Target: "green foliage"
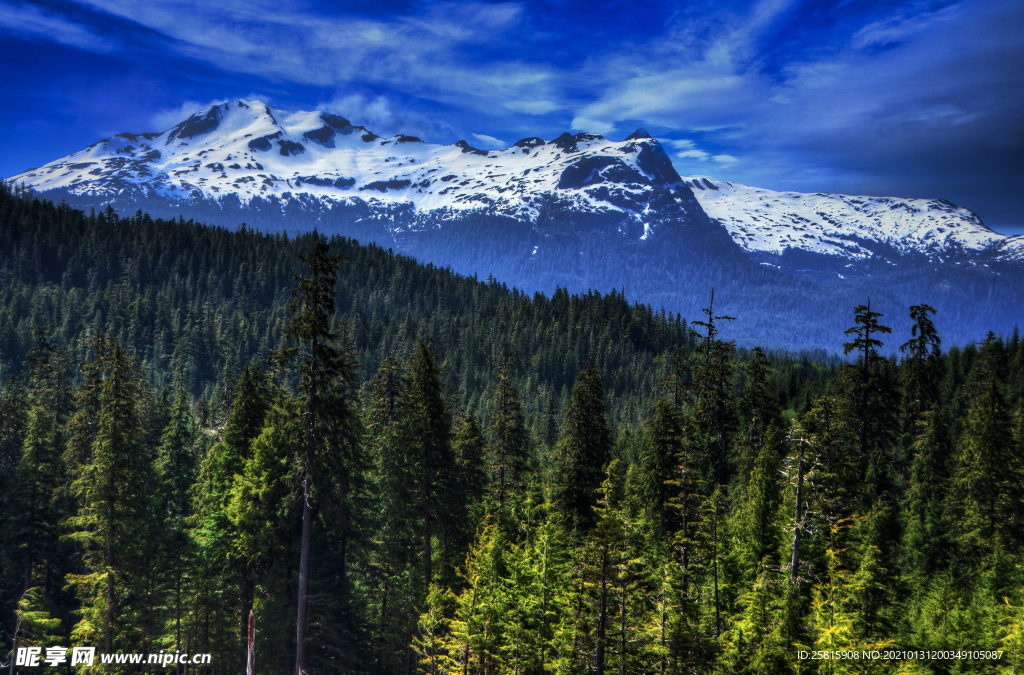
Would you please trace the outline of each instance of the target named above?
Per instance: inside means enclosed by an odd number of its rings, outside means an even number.
[[[197,675],[243,671],[248,613],[255,617],[257,673],[361,673],[495,675],[849,672],[1011,672],[1022,663],[1024,464],[1024,343],[1016,336],[942,351],[929,305],[911,307],[912,331],[898,358],[886,356],[884,319],[867,304],[857,307],[848,345],[855,362],[735,348],[711,302],[697,326],[610,295],[528,297],[491,280],[481,283],[341,238],[287,237],[102,213],[90,215],[0,192],[0,624],[20,644],[90,644],[107,651],[209,651],[212,667],[189,667]],[[799,661],[798,649],[1004,649],[1001,663]]]
[[[610,457],[611,447],[611,437],[607,422],[604,391],[599,370],[595,363],[589,361],[579,375],[573,388],[568,405],[563,412],[561,436],[555,450],[555,503],[566,519],[575,527],[585,527],[592,523],[594,518],[592,508],[596,488],[599,486],[604,466]]]

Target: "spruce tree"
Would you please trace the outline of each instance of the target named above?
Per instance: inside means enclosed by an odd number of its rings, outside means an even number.
[[[781,428],[781,422],[779,406],[769,380],[771,373],[770,364],[761,347],[755,347],[752,351],[750,359],[744,366],[746,383],[740,398],[741,427],[742,433],[736,448],[737,473],[742,482],[747,480],[760,452],[764,436],[770,427]]]
[[[312,532],[315,499],[327,504],[335,499],[347,502],[341,511],[341,518],[350,517],[352,493],[362,467],[356,435],[356,419],[350,390],[356,382],[357,374],[355,362],[331,325],[334,310],[340,255],[330,255],[328,243],[318,237],[311,253],[301,259],[310,266],[310,277],[297,277],[298,288],[294,290],[291,306],[294,316],[287,333],[297,346],[288,349],[285,355],[298,358],[305,447],[296,459],[300,467],[302,518],[297,608],[295,674],[303,675],[306,670]]]
[[[197,462],[193,451],[195,440],[194,422],[183,383],[179,380],[170,419],[163,432],[156,464],[160,482],[161,518],[165,524],[165,533],[161,543],[164,563],[170,568],[170,581],[173,607],[174,639],[173,647],[177,652],[183,648],[182,637],[183,599],[187,569],[192,563],[192,539],[188,536],[187,523],[192,511],[190,496],[194,482]]]
[[[225,542],[214,541],[215,551],[228,546],[227,561],[238,561],[231,577],[243,573],[239,592],[243,603],[250,600],[245,584],[252,583],[252,607],[256,614],[263,617],[257,637],[262,658],[275,661],[277,672],[288,672],[293,666],[294,644],[287,636],[293,627],[288,616],[294,616],[293,591],[294,557],[297,532],[301,533],[302,503],[296,496],[296,482],[302,478],[295,461],[305,450],[305,421],[302,416],[303,403],[285,390],[277,390],[273,403],[267,412],[261,433],[250,443],[249,458],[244,462],[243,474],[234,476],[225,510],[232,536]],[[237,627],[239,614],[235,614],[231,621]]]
[[[864,475],[867,491],[865,498],[869,500],[893,488],[894,479],[889,453],[894,440],[895,418],[893,414],[897,401],[894,384],[886,371],[886,359],[879,353],[884,344],[877,336],[891,333],[891,329],[878,321],[884,315],[871,310],[870,302],[855,307],[855,326],[847,329],[846,334],[854,336],[852,341],[844,343],[844,354],[854,353],[857,357],[856,363],[847,367],[846,378],[857,421],[861,470]]]
[[[937,311],[932,307],[923,304],[910,307],[910,317],[914,322],[911,328],[911,338],[900,347],[900,351],[905,355],[903,388],[905,409],[909,419],[910,431],[913,432],[913,426],[923,413],[933,408],[938,399],[941,374],[941,340],[930,316]]]
[[[947,518],[946,499],[950,486],[952,444],[942,408],[936,408],[922,412],[916,424],[917,432],[912,448],[913,457],[910,469],[910,481],[906,496],[904,515],[906,521],[904,538],[907,561],[911,570],[929,576],[949,564],[951,552],[951,527]]]
[[[492,466],[499,510],[503,511],[507,493],[517,493],[521,484],[527,461],[527,440],[520,398],[514,384],[515,368],[516,362],[512,354],[506,350],[502,352],[499,369],[490,400],[489,420],[490,424],[488,431],[491,439]]]
[[[644,424],[643,446],[640,459],[642,491],[644,500],[656,517],[659,537],[664,537],[666,530],[666,518],[669,503],[675,491],[674,483],[681,446],[682,429],[676,412],[668,401],[661,399],[655,405],[651,416]]]
[[[1004,386],[998,377],[993,353],[984,354],[974,388],[974,396],[968,411],[963,435],[961,439],[954,479],[954,506],[961,543],[976,553],[988,553],[997,544],[1017,546],[1021,539],[1021,520],[1024,503],[1021,499],[1021,457],[1013,435],[1013,421],[1005,399]]]
[[[423,596],[428,592],[434,577],[433,542],[437,530],[445,528],[443,503],[456,480],[451,444],[451,420],[444,394],[440,368],[432,352],[422,342],[409,365],[409,396],[405,413],[408,417],[412,454],[414,501],[419,514],[422,545],[422,564]],[[442,559],[446,566],[454,564],[449,551],[442,550]]]
[[[271,388],[262,369],[254,364],[247,364],[238,379],[234,400],[223,431],[223,441],[213,444],[203,457],[199,467],[196,495],[194,537],[199,545],[198,560],[203,561],[201,573],[205,580],[238,594],[231,606],[238,616],[237,628],[239,668],[244,671],[246,659],[246,638],[249,614],[252,609],[256,580],[256,561],[243,553],[237,545],[239,535],[229,515],[229,507],[235,482],[242,480],[252,455],[251,442],[259,436],[272,401]],[[205,565],[206,560],[227,561],[227,569],[223,564]]]
[[[155,486],[151,460],[143,445],[143,422],[138,405],[144,385],[132,359],[115,342],[104,355],[100,367],[107,373],[99,392],[99,411],[95,437],[90,449],[88,462],[81,465],[71,489],[79,502],[77,514],[68,519],[72,539],[82,545],[86,572],[67,576],[82,602],[82,618],[74,628],[73,637],[82,642],[101,645],[111,653],[116,639],[120,649],[140,646],[134,636],[144,600],[139,584],[145,579],[146,547],[150,540],[151,497]]]
[[[64,572],[62,562],[64,546],[61,541],[63,520],[67,515],[63,489],[67,476],[62,457],[62,438],[61,429],[52,413],[37,403],[29,409],[22,454],[14,475],[10,512],[11,517],[5,525],[9,548],[7,553],[12,565],[11,571],[18,575],[22,593],[35,586],[43,594],[39,601],[51,601],[60,589],[58,581]]]
[[[780,503],[779,474],[779,442],[774,427],[769,427],[762,439],[761,448],[746,485],[736,514],[737,522],[735,529],[739,538],[736,549],[741,555],[743,576],[749,580],[754,579],[758,569],[765,565],[778,566],[779,562],[777,558],[780,544],[780,529],[777,521]]]
[[[732,395],[734,342],[719,339],[720,331],[716,323],[722,321],[734,321],[734,317],[714,314],[714,289],[712,289],[709,306],[701,310],[705,314],[706,320],[692,323],[705,328],[698,365],[693,371],[693,378],[691,404],[688,411],[694,421],[695,441],[701,446],[703,469],[710,484],[726,484],[729,479],[728,457],[730,450],[730,437],[736,424],[734,402]]]
[[[570,396],[570,400],[563,414],[561,437],[555,451],[554,499],[556,506],[574,528],[585,528],[594,522],[592,507],[597,488],[601,482],[605,463],[611,458],[611,437],[606,416],[604,393],[600,371],[595,363],[588,362],[578,376]]]

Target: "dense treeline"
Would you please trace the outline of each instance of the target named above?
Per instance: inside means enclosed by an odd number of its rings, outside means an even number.
[[[253,616],[255,669],[258,673],[560,673],[1011,672],[1024,666],[1024,487],[1024,344],[1017,335],[944,350],[926,304],[908,308],[913,332],[895,336],[869,302],[852,310],[845,363],[737,350],[728,339],[729,317],[716,315],[713,294],[703,318],[689,324],[611,295],[529,297],[340,239],[288,238],[106,214],[92,216],[0,191],[0,519],[0,622],[11,647],[83,644],[108,652],[211,652],[210,673],[245,672],[248,621]],[[1001,660],[798,661],[799,650],[1002,650]]]

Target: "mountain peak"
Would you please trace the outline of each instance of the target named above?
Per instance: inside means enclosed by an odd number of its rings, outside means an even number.
[[[119,134],[12,178],[39,191],[60,190],[83,199],[144,195],[175,201],[237,201],[240,205],[275,200],[327,205],[363,203],[374,209],[408,205],[422,213],[487,211],[537,223],[550,199],[584,213],[621,214],[623,231],[653,232],[652,212],[663,222],[685,221],[702,212],[714,217],[742,249],[755,256],[781,256],[791,249],[855,260],[867,259],[882,248],[949,256],[959,251],[983,251],[1003,238],[987,229],[973,213],[942,201],[778,193],[702,177],[680,178],[663,146],[641,127],[621,141],[610,141],[596,134],[566,132],[549,141],[529,136],[504,149],[483,150],[463,140],[451,145],[435,145],[405,133],[384,139],[334,113],[277,108],[259,100],[236,99],[203,108],[161,134]]]

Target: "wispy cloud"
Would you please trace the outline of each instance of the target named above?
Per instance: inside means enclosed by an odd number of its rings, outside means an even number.
[[[418,13],[390,16],[385,19],[320,13],[307,6],[263,0],[228,0],[212,3],[189,0],[168,0],[156,3],[141,3],[134,0],[87,0],[88,4],[103,11],[140,24],[170,37],[175,52],[230,70],[294,83],[339,88],[349,85],[385,85],[408,94],[485,108],[506,103],[526,109],[543,110],[548,104],[553,69],[545,64],[533,64],[515,57],[478,59],[472,55],[522,22],[522,5],[512,2],[494,4],[474,3],[429,4]]]
[[[56,42],[91,51],[106,52],[116,47],[111,41],[96,34],[88,28],[65,17],[31,4],[0,2],[0,31],[14,34],[20,37],[30,37],[51,42]]]
[[[0,32],[121,57],[130,71],[137,56],[151,58],[131,76],[157,96],[166,109],[140,111],[132,124],[147,115],[163,128],[216,98],[254,89],[293,107],[328,108],[384,135],[407,133],[441,143],[467,137],[482,146],[517,133],[552,137],[567,128],[615,136],[643,126],[662,138],[681,170],[712,170],[731,180],[787,189],[834,190],[981,199],[1003,204],[1003,213],[1024,212],[1019,186],[1024,179],[1024,116],[1020,108],[1024,87],[1024,5],[1018,0],[894,0],[887,2],[800,3],[796,0],[695,0],[679,5],[666,2],[606,3],[581,13],[568,4],[526,0],[456,3],[427,0],[379,8],[351,2],[332,7],[288,0],[162,0],[148,3],[131,0],[0,0]],[[126,85],[111,100],[134,97]],[[171,79],[180,87],[173,95],[162,85]]]
[[[346,93],[340,94],[325,102],[321,102],[317,107],[343,116],[356,124],[361,125],[382,136],[391,136],[399,134],[413,135],[429,142],[450,142],[459,133],[451,124],[428,113],[422,112],[410,105],[397,104],[390,97],[383,95],[366,95],[362,93]]]
[[[504,141],[488,135],[473,133],[472,135],[483,148],[488,149],[503,149],[509,147],[508,143]]]

